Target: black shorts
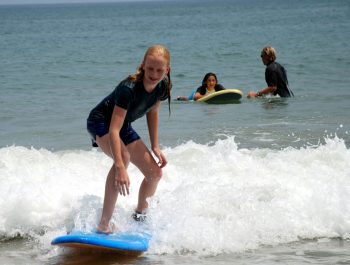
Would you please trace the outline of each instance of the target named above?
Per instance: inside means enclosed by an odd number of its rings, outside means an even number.
[[[99,122],[87,121],[87,129],[90,135],[91,135],[92,145],[94,147],[98,147],[97,143],[96,142],[96,136],[102,137],[102,136],[106,135],[109,131],[109,125],[105,123],[101,122]],[[131,123],[128,123],[124,124],[120,131],[120,137],[125,145],[127,145],[139,139],[140,139],[140,137],[133,128],[132,129]]]

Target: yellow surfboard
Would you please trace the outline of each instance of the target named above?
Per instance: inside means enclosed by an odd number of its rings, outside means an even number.
[[[243,93],[241,90],[237,89],[226,89],[224,90],[219,91],[212,93],[211,93],[197,100],[197,102],[204,102],[210,104],[221,104],[238,103],[241,98],[243,97]]]

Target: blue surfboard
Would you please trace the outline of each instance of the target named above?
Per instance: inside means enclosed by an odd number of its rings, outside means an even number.
[[[117,252],[122,254],[133,255],[139,255],[143,252],[148,250],[149,246],[150,235],[145,233],[122,233],[110,234],[108,235],[99,233],[91,232],[87,233],[79,231],[75,231],[67,235],[60,236],[54,239],[51,243],[53,245],[82,249],[87,249],[108,252]]]

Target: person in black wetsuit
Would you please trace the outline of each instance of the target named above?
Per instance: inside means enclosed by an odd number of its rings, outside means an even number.
[[[87,120],[87,129],[92,139],[93,146],[99,146],[105,154],[113,159],[113,164],[107,176],[104,202],[101,219],[96,232],[109,234],[114,231],[115,227],[109,225],[115,206],[118,194],[125,196],[129,194],[130,181],[127,168],[130,161],[144,174],[144,179],[140,187],[137,206],[133,216],[136,221],[143,218],[143,214],[148,205],[146,199],[154,194],[162,174],[162,169],[167,163],[167,159],[161,151],[158,142],[158,121],[160,102],[167,99],[170,112],[170,93],[172,85],[170,77],[170,53],[164,46],[154,45],[147,50],[136,74],[131,75],[121,82],[112,93],[102,100],[90,113]],[[146,146],[140,137],[132,127],[131,123],[146,114],[151,146],[151,149],[158,161],[154,159],[151,152]]]
[[[274,48],[269,46],[267,46],[262,49],[261,54],[261,58],[264,65],[266,65],[265,75],[265,79],[268,86],[265,88],[257,92],[252,92],[252,91],[248,93],[247,97],[250,98],[260,97],[267,94],[278,95],[281,97],[289,97],[294,96],[293,92],[290,89],[288,83],[287,75],[286,71],[283,66],[276,62],[276,52]]]
[[[183,96],[179,96],[178,95],[177,100],[182,101],[195,100],[195,101],[201,98],[210,93],[222,90],[226,89],[222,86],[223,85],[218,84],[217,77],[214,73],[207,73],[204,77],[202,81],[202,85],[199,87],[194,91],[193,91],[189,97]]]

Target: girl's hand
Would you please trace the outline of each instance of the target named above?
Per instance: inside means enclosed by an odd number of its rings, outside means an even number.
[[[115,185],[117,190],[119,194],[124,196],[129,195],[129,192],[130,182],[128,174],[125,168],[121,169],[116,171],[115,180]]]
[[[155,155],[158,159],[158,162],[157,163],[160,168],[162,168],[166,166],[167,162],[167,160],[165,156],[157,146],[156,148],[152,148],[152,150]]]

